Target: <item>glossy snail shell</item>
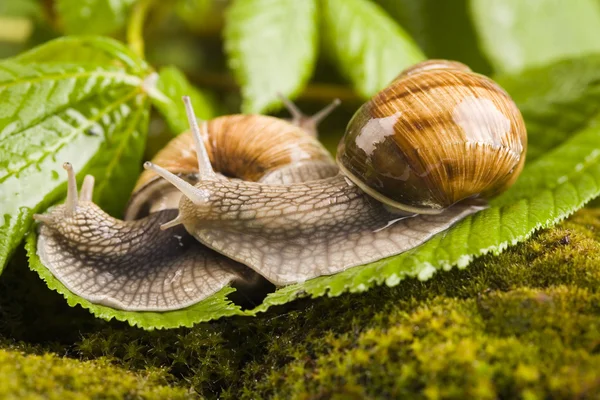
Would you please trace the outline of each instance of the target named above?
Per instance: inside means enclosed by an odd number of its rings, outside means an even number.
[[[505,91],[491,79],[473,72],[464,64],[439,60],[430,60],[412,67],[402,73],[387,87],[362,106],[354,115],[338,148],[337,160],[342,171],[355,183],[369,194],[387,204],[405,211],[427,214],[435,214],[464,199],[478,196],[488,198],[501,193],[514,183],[524,165],[527,141],[525,124],[517,106]]]

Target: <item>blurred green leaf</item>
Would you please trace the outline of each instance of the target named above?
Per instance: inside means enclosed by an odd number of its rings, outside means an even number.
[[[281,102],[276,93],[281,93],[289,97],[293,97],[302,90],[309,79],[313,70],[317,51],[317,9],[316,0],[238,0],[233,2],[226,14],[224,37],[229,66],[242,90],[243,101],[242,110],[248,113],[257,113],[272,109]]]
[[[345,75],[352,83],[357,92],[364,98],[368,98],[384,87],[405,68],[424,59],[424,55],[405,31],[398,25],[377,5],[367,0],[322,0],[322,6],[325,49],[327,56],[331,57]]]
[[[146,94],[143,89],[144,77],[150,71],[130,70],[108,64],[82,64],[47,62],[49,53],[42,48],[31,52],[17,59],[0,62],[0,93],[4,100],[0,120],[0,200],[3,223],[0,227],[0,269],[31,225],[31,215],[56,201],[64,192],[66,175],[60,166],[66,161],[70,161],[81,175],[88,171],[96,176],[98,182],[93,197],[107,212],[119,214],[137,177],[144,146],[149,106]],[[55,43],[48,43],[60,59],[71,52],[66,45],[63,49]],[[35,54],[43,55],[42,62],[36,62]],[[100,53],[106,43],[103,39],[100,43]]]
[[[592,117],[600,112],[600,55],[589,56],[561,61],[544,67],[533,68],[518,74],[507,74],[496,77],[496,81],[507,90],[518,106],[527,124],[529,142],[527,156],[529,161],[533,161],[561,143],[574,133],[587,125]]]
[[[42,13],[41,9],[42,5],[40,1],[32,0],[20,0],[18,1],[4,1],[0,2],[0,15],[9,16],[30,17],[34,16],[39,17]]]
[[[157,99],[153,99],[153,103],[164,117],[171,131],[176,134],[189,130],[189,126],[182,100],[182,96],[190,96],[195,113],[198,118],[206,120],[214,117],[215,113],[210,101],[204,93],[197,88],[191,85],[185,76],[180,70],[173,66],[165,67],[160,70],[157,85],[157,89],[168,97],[167,101],[160,101]]]
[[[557,60],[600,51],[600,3],[596,0],[580,0],[567,2],[560,0],[471,0],[471,14],[483,49],[492,64],[498,71],[515,72],[531,67],[540,66]]]
[[[224,21],[224,11],[227,5],[228,1],[202,0],[177,0],[175,10],[178,16],[186,23],[187,27],[195,33],[201,35],[206,35],[218,32],[223,27]]]
[[[0,1],[0,58],[10,57],[15,55],[27,48],[27,43],[31,38],[37,23],[42,19],[42,5],[37,0],[21,0],[19,1]]]
[[[124,27],[130,7],[135,3],[135,0],[56,0],[56,10],[61,19],[66,34],[110,34]]]
[[[488,74],[492,70],[479,48],[474,29],[468,10],[468,0],[421,0],[417,1],[411,0],[376,0],[380,5],[410,34],[428,58],[448,59],[460,61],[468,65],[475,71]]]

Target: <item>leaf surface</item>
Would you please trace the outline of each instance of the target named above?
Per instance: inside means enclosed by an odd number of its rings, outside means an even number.
[[[288,97],[292,97],[302,90],[313,72],[318,44],[317,29],[317,7],[316,0],[237,0],[231,5],[226,14],[224,35],[225,45],[229,66],[242,90],[242,111],[248,113],[257,113],[272,109],[282,103],[277,94],[281,93]]]
[[[133,74],[121,66],[67,63],[63,62],[50,62],[47,57],[40,57],[47,62],[35,62],[36,50],[19,59],[0,62],[0,94],[6,99],[0,112],[0,202],[3,219],[0,228],[0,269],[31,225],[32,214],[45,208],[64,194],[66,174],[61,167],[65,161],[72,162],[80,176],[87,172],[94,174],[97,182],[94,198],[108,212],[119,215],[133,185],[143,152],[148,116],[149,102],[143,88],[144,76]],[[47,45],[57,51],[61,47],[52,42]],[[37,54],[50,55],[41,48]]]
[[[56,39],[39,46],[17,56],[12,60],[24,63],[36,62],[37,63],[70,63],[98,65],[103,65],[121,68],[134,75],[145,76],[148,72],[150,68],[146,62],[133,53],[130,49],[119,42],[109,38],[97,36],[68,36]]]
[[[61,19],[65,33],[70,35],[77,34],[96,34],[100,35],[112,33],[124,27],[130,7],[135,3],[135,0],[57,0],[56,5],[56,10]]]
[[[226,288],[214,296],[198,304],[183,310],[163,313],[141,313],[112,310],[102,306],[92,304],[72,294],[47,272],[35,254],[35,234],[30,236],[27,246],[31,268],[37,270],[51,287],[64,295],[70,304],[80,304],[99,317],[107,319],[116,318],[146,329],[178,327],[234,315],[254,315],[276,305],[281,305],[302,297],[337,296],[345,292],[361,292],[384,283],[392,287],[410,276],[426,281],[436,272],[454,267],[465,268],[475,257],[489,253],[498,254],[509,246],[525,240],[537,230],[551,226],[565,218],[600,193],[600,125],[592,124],[571,139],[526,167],[525,171],[514,188],[494,201],[491,207],[461,221],[445,232],[434,237],[422,245],[402,254],[369,264],[349,269],[336,275],[320,277],[305,282],[284,287],[267,296],[263,303],[254,309],[242,311],[224,297],[233,289]],[[549,164],[555,166],[548,174],[546,169]]]
[[[392,81],[402,70],[409,66],[425,59],[424,55],[405,31],[395,22],[377,5],[367,0],[322,0],[323,36],[327,54],[337,64],[341,71],[352,84],[357,92],[365,98],[369,98]]]
[[[153,103],[164,117],[171,131],[176,134],[189,130],[189,126],[184,108],[182,104],[182,96],[190,96],[195,113],[198,118],[206,120],[215,116],[215,111],[207,95],[197,88],[190,84],[186,77],[176,66],[165,67],[160,70],[157,85],[157,89],[167,97],[164,102],[157,99],[153,99]]]
[[[438,59],[440,58],[460,61],[468,65],[475,71],[487,74],[491,72],[491,67],[480,50],[467,5],[469,0],[422,0],[418,1],[410,0],[376,0],[413,38],[428,58]]]
[[[527,156],[529,161],[536,159],[565,140],[573,133],[585,127],[591,118],[600,112],[600,54],[561,61],[544,67],[533,68],[518,74],[504,74],[494,78],[503,88],[507,90],[518,106],[527,124],[529,142]]]
[[[482,49],[487,55],[490,61],[498,71],[517,72],[532,67],[541,66],[561,59],[600,52],[600,43],[597,39],[600,35],[600,3],[596,0],[580,0],[567,3],[560,0],[471,0],[471,15],[479,37]]]

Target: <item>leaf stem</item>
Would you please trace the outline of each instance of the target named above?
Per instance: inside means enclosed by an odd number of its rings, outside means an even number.
[[[130,48],[140,57],[144,58],[144,44],[143,33],[144,23],[148,14],[148,12],[154,0],[138,0],[133,7],[127,30],[127,41]]]

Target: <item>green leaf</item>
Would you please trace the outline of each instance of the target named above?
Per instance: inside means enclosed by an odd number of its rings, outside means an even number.
[[[56,11],[61,19],[65,33],[70,35],[75,34],[96,34],[100,35],[112,33],[124,27],[130,8],[135,2],[135,0],[57,0],[56,5]]]
[[[191,85],[183,73],[177,68],[173,66],[165,67],[160,70],[157,85],[157,89],[168,98],[162,101],[157,98],[153,98],[153,103],[165,118],[170,129],[173,133],[178,134],[188,130],[189,126],[184,108],[182,105],[182,96],[187,95],[191,97],[192,104],[197,117],[206,120],[214,117],[215,112],[210,101],[207,96],[197,88]]]
[[[527,157],[529,161],[533,161],[561,143],[569,136],[587,125],[592,117],[600,113],[600,55],[584,57],[561,61],[546,67],[533,68],[518,74],[502,75],[495,78],[497,82],[508,91],[517,104],[527,124],[529,143]]]
[[[475,71],[485,73],[491,72],[491,67],[480,51],[472,22],[468,10],[468,0],[422,0],[418,1],[410,0],[376,0],[380,5],[409,33],[427,56],[432,59],[447,59],[460,61],[468,65]]]
[[[221,30],[224,23],[224,12],[228,2],[209,0],[180,0],[176,2],[175,11],[177,15],[186,25],[186,27],[196,34],[206,36],[212,34],[217,33]]]
[[[480,39],[482,48],[495,68],[501,71],[516,72],[530,67],[539,66],[561,59],[600,51],[600,11],[600,5],[597,0],[580,0],[567,3],[560,0],[471,0],[471,14]]]
[[[0,115],[0,200],[3,222],[0,228],[0,270],[31,225],[32,214],[45,208],[64,194],[66,175],[60,166],[66,161],[73,163],[80,176],[89,171],[98,178],[94,199],[106,210],[114,214],[120,213],[134,183],[143,152],[149,107],[146,93],[142,89],[144,82],[143,76],[131,74],[127,70],[115,66],[50,62],[35,62],[34,52],[21,59],[0,62],[0,93],[5,100]],[[50,43],[52,49],[59,50],[60,46]],[[42,48],[38,54],[45,54]]]
[[[0,15],[7,16],[13,16],[28,17],[33,15],[38,16],[42,14],[41,5],[38,1],[34,0],[22,0],[20,1],[5,1],[0,3]]]
[[[242,90],[243,101],[242,110],[249,113],[263,112],[281,103],[277,93],[292,97],[302,90],[313,72],[317,49],[317,9],[316,0],[237,0],[231,5],[226,14],[224,37],[229,66]]]
[[[322,0],[323,33],[327,54],[331,56],[342,72],[352,83],[355,89],[361,96],[368,98],[384,87],[404,69],[426,58],[407,33],[399,26],[377,5],[367,0]]]
[[[71,36],[60,38],[53,40],[19,55],[13,60],[23,63],[28,63],[32,62],[41,63],[70,63],[98,65],[104,65],[122,68],[133,74],[143,76],[149,73],[149,65],[142,59],[121,43],[110,38],[94,36]]]

